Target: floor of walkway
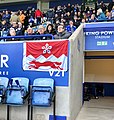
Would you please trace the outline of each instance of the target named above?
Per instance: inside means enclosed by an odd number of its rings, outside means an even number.
[[[98,99],[92,99],[89,101],[85,101],[83,106],[79,114],[78,113],[78,118],[77,116],[76,120],[114,120],[114,97],[102,97]]]

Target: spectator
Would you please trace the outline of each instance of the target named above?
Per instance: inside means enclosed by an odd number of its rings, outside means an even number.
[[[73,17],[74,27],[75,25],[77,29],[80,24],[80,19],[79,21],[77,16],[75,16]]]
[[[109,13],[111,11],[113,6],[114,6],[114,0],[111,0],[113,1],[109,3],[108,8]]]
[[[18,22],[17,29],[16,34],[17,32],[18,37],[20,35],[24,35],[24,30],[23,26],[21,22]]]
[[[16,12],[12,12],[10,20],[11,23],[15,22],[18,23],[19,21],[19,17]]]
[[[9,35],[7,35],[15,38],[10,38],[6,40],[8,41],[19,41],[19,39],[14,37],[16,36],[16,30],[14,28],[10,28],[9,31]]]
[[[7,23],[6,20],[3,20],[0,25],[0,31],[3,31],[1,30],[6,31],[10,28],[10,24]]]
[[[25,13],[24,25],[24,29],[27,30],[29,23],[29,16],[25,10],[24,15]]]
[[[31,17],[30,15],[29,21],[28,19],[29,23],[30,23],[34,24],[35,20],[32,15]]]
[[[114,18],[114,7],[113,5],[111,12],[111,17]]]
[[[111,20],[111,19],[114,18],[114,17],[112,17],[112,16],[111,12],[109,12],[107,11],[106,15],[106,19]]]
[[[16,32],[14,28],[10,28],[9,31],[9,36],[16,36]]]
[[[54,30],[53,24],[50,24],[47,26],[46,33],[49,34],[55,35],[56,33],[55,28]]]
[[[69,22],[69,21],[74,18],[73,17],[73,15],[72,17],[70,12],[67,12],[66,15],[65,19],[66,21],[67,26]]]
[[[47,20],[51,22],[52,23],[53,23],[54,13],[55,12],[51,9],[50,8],[47,12]]]
[[[70,25],[66,26],[66,30],[70,33],[72,34],[76,29],[76,25],[75,27],[74,24],[72,20],[71,21],[70,19],[69,24]]]
[[[96,22],[95,14],[92,14],[90,18],[89,20],[88,18],[88,22]]]
[[[11,27],[12,29],[13,27],[16,31],[18,26],[16,22],[12,22]]]
[[[41,18],[43,18],[43,16],[42,12],[38,9],[35,11],[35,18],[37,22],[37,25],[41,24]]]
[[[23,11],[20,11],[19,19],[22,24],[24,24],[25,16]]]
[[[99,21],[103,21],[106,20],[106,17],[101,8],[100,7],[97,11],[97,18]]]
[[[50,36],[46,36],[46,31],[44,26],[43,25],[39,25],[38,27],[38,31],[37,35],[42,35],[38,37],[37,40],[48,40],[53,38]]]
[[[68,9],[66,9],[66,13],[69,12],[71,13],[72,9],[73,10],[70,3],[69,2],[66,8]]]
[[[58,6],[56,12],[55,10],[55,14],[59,15],[57,16],[60,17],[61,17],[62,12],[63,14],[63,9],[62,11],[61,6]]]
[[[34,33],[32,27],[28,27],[26,31],[25,30],[26,34],[24,35],[34,35]]]
[[[6,9],[6,11],[3,16],[3,20],[6,20],[7,23],[9,23],[10,17],[11,17],[8,11]]]
[[[64,25],[60,24],[59,26],[58,24],[57,33],[58,34],[54,35],[55,40],[56,39],[68,39],[69,38],[71,34],[66,31]]]

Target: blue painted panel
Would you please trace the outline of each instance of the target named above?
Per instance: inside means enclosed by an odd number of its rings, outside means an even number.
[[[66,120],[67,119],[66,116],[56,116],[56,120]],[[49,118],[49,120],[54,120],[54,116],[52,115],[50,115]]]
[[[99,27],[97,28],[104,27],[113,27],[114,26],[114,22],[107,22],[109,23],[105,22],[100,22],[102,23],[88,23],[84,24],[84,28],[96,28]]]
[[[34,79],[37,78],[51,78],[55,80],[55,85],[58,86],[68,86],[69,82],[68,81],[69,75],[68,77],[69,73],[68,74],[69,70],[65,72],[59,71],[50,72],[48,71],[44,72],[46,71],[35,71],[23,70],[22,66],[23,64],[23,43],[0,43],[0,73],[0,77],[5,76],[9,78],[16,77],[22,77],[20,76],[26,77],[30,79],[30,83],[32,84]],[[1,59],[2,59],[4,60],[1,61]],[[5,62],[2,62],[3,61]]]
[[[104,87],[104,92],[105,96],[114,96],[114,84],[106,84],[105,82]]]

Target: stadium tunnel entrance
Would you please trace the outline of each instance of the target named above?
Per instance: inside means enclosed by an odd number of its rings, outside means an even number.
[[[84,65],[85,69],[84,68],[85,72],[84,85],[84,100],[87,101],[91,100],[92,98],[95,99],[97,98],[98,99],[101,97],[114,97],[114,55],[113,57],[114,53],[114,52],[85,52],[85,62],[84,60],[85,66]]]

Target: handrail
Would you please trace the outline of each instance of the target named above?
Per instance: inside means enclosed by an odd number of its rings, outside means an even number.
[[[95,20],[94,22],[107,22],[114,21],[114,18],[108,19],[107,18],[103,20]],[[93,21],[90,20],[89,23],[93,22]]]
[[[52,34],[43,34],[41,35],[27,35],[23,36],[25,35],[21,36],[10,36],[0,37],[0,39],[5,39],[18,38],[31,38],[44,37],[51,37],[53,41],[54,37]]]

